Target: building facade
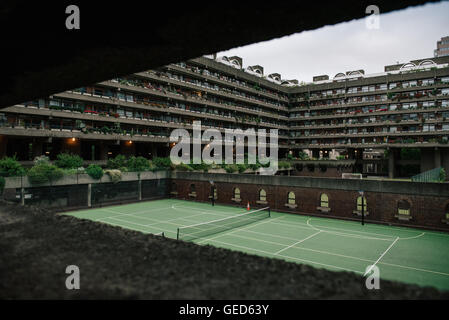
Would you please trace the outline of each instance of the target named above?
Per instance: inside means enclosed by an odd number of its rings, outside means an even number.
[[[442,37],[441,40],[437,41],[437,49],[434,50],[434,56],[437,57],[449,56],[449,36],[445,36],[447,37]]]
[[[355,160],[353,171],[376,174],[404,175],[396,170],[398,165],[417,165],[420,172],[443,166],[449,173],[449,57],[416,60],[405,64],[386,66],[383,73],[367,75],[361,70],[336,74],[331,80],[327,75],[314,77],[313,83],[298,85],[298,80],[283,80],[279,73],[264,75],[263,67],[258,65],[244,68],[241,57],[223,57],[205,56],[184,62],[168,65],[158,69],[138,73],[63,92],[0,110],[0,157],[16,155],[20,161],[30,161],[36,156],[44,154],[53,159],[61,152],[79,153],[85,160],[104,161],[119,154],[149,157],[168,156],[171,146],[169,137],[172,130],[178,128],[192,129],[193,121],[201,120],[202,129],[217,128],[224,133],[225,129],[279,129],[279,158],[297,157],[301,154],[308,154],[309,158],[342,161]],[[409,148],[418,149],[420,153],[418,159],[401,159],[402,150]]]

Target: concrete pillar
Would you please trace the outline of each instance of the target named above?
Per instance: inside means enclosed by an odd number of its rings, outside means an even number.
[[[89,207],[93,206],[92,205],[92,196],[91,198],[92,192],[92,184],[88,184],[87,199],[88,208]]]
[[[389,149],[388,168],[388,177],[392,179],[393,178],[395,177],[396,173],[395,167],[396,163],[396,150],[394,149]]]
[[[21,191],[21,205],[24,206],[25,204],[25,190],[22,186]]]
[[[152,158],[158,157],[157,147],[156,144],[155,145],[153,142],[151,151],[152,155]]]

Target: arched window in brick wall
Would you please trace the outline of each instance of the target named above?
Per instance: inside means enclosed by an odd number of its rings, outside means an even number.
[[[241,195],[240,190],[239,188],[235,188],[234,191],[234,198],[235,200],[239,200],[241,199]]]
[[[292,205],[296,204],[296,200],[295,193],[292,191],[288,193],[288,201],[287,203]]]
[[[259,192],[259,201],[264,201],[266,202],[267,200],[266,191],[263,189],[262,188]]]
[[[328,208],[329,206],[329,199],[327,194],[324,193],[320,195],[320,207]]]
[[[196,188],[195,184],[191,184],[190,187],[190,195],[192,195],[196,196]]]
[[[363,209],[366,214],[367,210],[367,202],[366,197],[359,196],[358,198],[357,196],[357,211],[361,212],[362,210],[362,198],[363,200]]]
[[[402,200],[398,201],[398,208],[397,213],[400,215],[405,215],[409,216],[410,214],[410,207],[411,207],[410,203],[406,200]]]

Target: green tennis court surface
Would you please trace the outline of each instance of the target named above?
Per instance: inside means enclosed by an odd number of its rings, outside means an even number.
[[[361,223],[273,212],[270,217],[259,218],[244,225],[232,224],[232,229],[194,239],[193,242],[212,245],[268,257],[283,259],[290,261],[338,271],[350,271],[363,275],[367,267],[374,264],[379,267],[381,278],[449,290],[449,234],[417,229],[368,224],[361,227]],[[226,222],[223,218],[233,217],[233,222],[246,213],[245,209],[228,206],[207,204],[188,201],[166,199],[161,200],[85,210],[68,213],[68,215],[88,219],[147,233],[158,234],[163,232],[166,237],[177,238],[178,228],[219,220]]]

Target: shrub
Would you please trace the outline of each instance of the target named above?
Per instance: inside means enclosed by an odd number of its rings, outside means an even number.
[[[238,170],[239,173],[243,173],[248,167],[248,165],[244,164],[237,164]]]
[[[28,171],[29,180],[31,184],[41,184],[54,181],[62,178],[64,174],[63,170],[54,165],[47,163],[41,163],[34,166]]]
[[[439,174],[439,180],[440,182],[444,182],[446,179],[446,173],[444,168],[441,168]]]
[[[25,170],[16,159],[15,157],[6,157],[0,160],[0,176],[7,176],[5,177],[14,176],[20,176],[24,174]]]
[[[251,170],[255,171],[261,167],[262,166],[258,163],[254,164],[249,164],[248,166]]]
[[[155,157],[153,160],[153,163],[157,169],[167,169],[171,168],[172,163],[171,162],[170,158],[166,157],[168,158]]]
[[[5,178],[1,176],[0,177],[0,195],[2,194],[5,186]]]
[[[279,161],[278,164],[278,168],[281,169],[289,169],[291,166],[290,162],[286,161]]]
[[[94,179],[98,180],[101,179],[104,174],[104,173],[103,169],[99,166],[94,164],[92,164],[87,167],[86,172],[88,175]]]
[[[233,173],[238,171],[239,170],[238,165],[234,164],[229,164],[231,165],[225,165],[224,168],[225,169],[227,173]]]
[[[126,157],[123,155],[117,155],[116,157],[107,161],[107,168],[110,169],[118,169],[124,167],[126,167]]]
[[[42,163],[50,163],[49,157],[44,155],[39,156],[35,157],[33,163],[34,161],[34,165],[38,165]]]
[[[193,171],[194,169],[189,165],[183,163],[179,163],[181,164],[175,166],[175,169],[181,171]]]
[[[145,158],[141,156],[137,157],[132,156],[127,162],[127,167],[128,171],[132,172],[136,172],[147,171],[150,169],[150,162]]]
[[[83,167],[83,160],[80,156],[73,154],[63,153],[57,155],[57,160],[55,161],[55,165],[60,168],[71,169],[82,167]]]
[[[115,169],[111,169],[109,170],[105,170],[104,173],[106,173],[110,178],[113,183],[119,183],[117,182],[121,181],[122,175],[120,170]]]
[[[192,163],[188,165],[194,170],[201,171],[206,171],[206,172],[213,166],[205,163],[206,162],[202,162],[199,164],[194,164]]]

